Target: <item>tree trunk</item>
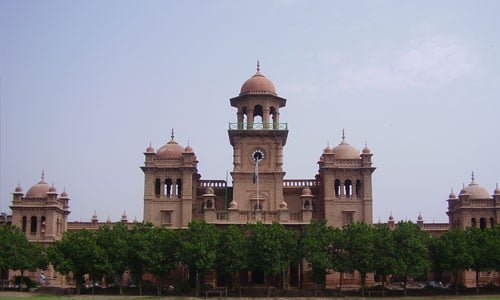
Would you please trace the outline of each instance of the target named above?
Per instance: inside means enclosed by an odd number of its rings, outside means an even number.
[[[76,285],[77,295],[80,295],[81,291],[81,286],[82,282],[81,278],[82,276],[78,274],[76,276]]]
[[[405,275],[404,282],[404,295],[406,298],[407,294],[407,278]]]
[[[271,283],[269,279],[269,275],[267,274],[264,275],[264,276],[266,280],[265,279],[267,286],[267,288],[266,297],[270,297],[271,291]]]
[[[476,268],[476,290],[475,288],[476,294],[479,294],[479,278],[480,270],[477,270]]]
[[[365,285],[366,277],[366,273],[362,272],[360,272],[361,278],[361,282],[362,286],[361,291],[361,296],[364,297],[365,293]]]
[[[340,272],[340,279],[339,288],[339,292],[340,296],[342,296],[342,292],[343,276],[343,272]]]
[[[21,293],[22,291],[23,279],[24,275],[24,271],[23,269],[19,270],[21,271],[20,282],[20,286],[19,286]]]
[[[141,297],[143,294],[143,285],[142,274],[139,280],[139,293]]]
[[[385,288],[384,290],[386,277],[385,275],[382,275],[382,296],[385,296]]]
[[[196,271],[196,282],[195,293],[196,297],[199,297],[200,291],[200,275],[198,271]]]
[[[119,293],[121,297],[123,295],[122,280],[121,281],[122,277],[120,273],[119,275],[118,272],[115,277],[115,280],[118,285],[119,289]]]
[[[455,294],[458,295],[458,272],[456,272],[454,273],[455,277]]]

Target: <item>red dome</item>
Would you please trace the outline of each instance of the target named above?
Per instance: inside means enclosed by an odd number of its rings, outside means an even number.
[[[259,67],[256,73],[242,85],[240,92],[240,96],[250,94],[266,94],[277,95],[275,87],[273,83],[263,75],[260,72]]]
[[[26,196],[26,197],[31,198],[37,198],[46,197],[46,195],[49,191],[50,193],[50,185],[43,181],[40,181],[39,183],[33,186],[27,191]]]
[[[157,152],[156,157],[160,158],[177,159],[182,158],[182,153],[184,152],[184,148],[172,139],[168,142],[168,143],[160,148]]]

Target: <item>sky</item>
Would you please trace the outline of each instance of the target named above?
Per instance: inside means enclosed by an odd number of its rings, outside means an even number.
[[[0,211],[10,213],[11,194],[19,183],[25,192],[40,180],[41,171],[45,170],[45,179],[61,192],[64,188],[70,196],[70,220],[89,221],[95,210],[100,220],[118,220],[124,211],[130,219],[142,220],[144,176],[140,168],[144,161],[143,153],[150,142],[157,149],[169,140],[172,127],[179,144],[192,146],[199,160],[198,169],[203,179],[224,179],[232,167],[232,150],[227,135],[228,123],[236,121],[236,110],[229,105],[229,99],[238,95],[242,83],[255,73],[256,61],[260,60],[261,72],[275,84],[278,95],[287,99],[287,106],[281,110],[280,121],[288,123],[289,135],[284,151],[285,179],[314,178],[318,170],[317,161],[327,144],[334,146],[341,141],[342,129],[346,131],[346,141],[361,150],[367,144],[374,154],[373,195],[373,220],[385,222],[391,212],[396,220],[416,220],[420,211],[425,222],[447,222],[447,199],[451,189],[458,193],[463,183],[468,184],[473,170],[477,182],[491,193],[500,179],[500,32],[500,1],[308,1],[304,0],[244,1],[0,1]]]

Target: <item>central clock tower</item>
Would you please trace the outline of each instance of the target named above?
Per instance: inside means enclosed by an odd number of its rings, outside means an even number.
[[[257,72],[242,85],[239,96],[230,99],[231,106],[237,108],[237,123],[231,123],[228,131],[230,142],[233,148],[233,169],[231,173],[233,180],[233,199],[237,204],[240,210],[251,211],[258,209],[265,211],[276,211],[284,201],[283,190],[283,180],[285,173],[283,169],[283,148],[286,143],[288,132],[287,123],[280,123],[280,109],[286,105],[286,99],[279,97],[273,83],[260,73],[259,63],[257,66]]]

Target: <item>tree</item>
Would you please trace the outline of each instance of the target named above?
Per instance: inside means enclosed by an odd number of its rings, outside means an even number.
[[[226,230],[222,231],[219,239],[216,264],[217,266],[218,272],[223,272],[230,280],[231,285],[235,282],[234,275],[246,269],[248,264],[248,255],[250,246],[241,228],[231,224]],[[241,297],[241,287],[238,285],[240,295]]]
[[[21,273],[20,289],[22,292],[23,280],[25,271],[33,271],[46,268],[48,264],[44,249],[40,244],[33,243],[29,243],[26,238],[25,234],[18,230],[15,226],[9,225],[0,225],[0,239],[2,242],[0,246],[0,269],[8,269],[19,270]]]
[[[252,246],[250,250],[250,265],[253,270],[262,270],[267,278],[268,276],[281,274],[289,264],[289,262],[295,258],[296,240],[294,233],[286,229],[282,224],[274,223],[271,225],[265,225],[259,222],[259,223],[249,225],[250,235],[250,242]],[[270,282],[268,277],[267,283],[268,287],[267,294],[270,295]]]
[[[458,229],[454,229],[443,234],[437,241],[437,251],[439,254],[441,269],[450,271],[455,276],[455,293],[458,294],[458,285],[459,281],[458,274],[468,268],[472,263],[472,258],[469,252],[469,248],[465,231]]]
[[[374,271],[373,257],[374,253],[373,238],[373,230],[369,224],[357,222],[348,225],[344,227],[344,233],[347,239],[346,247],[345,249],[352,264],[352,268],[360,273],[361,279],[361,293],[363,297],[366,283],[366,274]]]
[[[373,232],[374,236],[373,243],[373,263],[374,269],[376,273],[382,276],[382,294],[384,297],[384,287],[387,275],[394,273],[395,263],[395,245],[393,237],[391,232],[388,226],[384,225],[379,225],[375,227]]]
[[[476,288],[476,293],[479,293],[479,274],[483,271],[490,271],[495,269],[495,255],[500,255],[497,249],[500,247],[495,241],[493,233],[494,229],[480,229],[476,227],[467,227],[465,232],[468,250],[471,259],[470,268],[475,270]]]
[[[61,240],[54,243],[49,249],[49,259],[56,271],[62,274],[67,274],[72,271],[76,283],[77,293],[80,294],[83,276],[89,273],[95,280],[96,274],[100,274],[106,263],[104,253],[97,245],[94,232],[84,229],[82,230],[66,232]]]
[[[393,231],[393,235],[395,244],[395,261],[394,270],[396,275],[401,275],[404,279],[404,295],[406,296],[407,289],[406,289],[408,277],[412,276],[412,277],[423,274],[430,268],[430,258],[428,250],[426,246],[429,235],[421,230],[417,225],[410,222],[401,221],[397,225],[396,229]]]
[[[344,273],[353,271],[353,267],[346,249],[347,247],[347,236],[344,231],[338,228],[331,228],[329,233],[330,249],[330,268],[335,271],[339,272],[340,275],[339,290],[341,296],[342,294],[343,277]]]
[[[142,275],[146,272],[148,261],[149,254],[153,251],[157,251],[154,244],[150,244],[151,240],[146,238],[146,234],[153,229],[153,225],[150,223],[145,224],[143,223],[138,223],[130,230],[129,235],[130,233],[128,244],[129,244],[128,251],[128,265],[130,269],[132,276],[138,279],[139,294],[142,296],[143,292],[142,288],[143,284]]]
[[[306,226],[300,238],[299,243],[303,257],[312,265],[312,276],[314,284],[314,295],[317,296],[317,290],[319,285],[323,289],[324,289],[326,269],[330,267],[331,257],[331,235],[331,228],[326,226],[326,220],[321,220],[313,219],[311,223]]]
[[[198,298],[200,291],[200,278],[202,278],[206,271],[214,268],[217,256],[217,249],[219,234],[218,228],[213,225],[199,220],[195,220],[190,223],[187,231],[182,232],[180,257],[181,261],[190,267],[196,274],[196,295]]]
[[[120,295],[123,295],[122,282],[122,276],[128,266],[129,243],[128,245],[130,234],[127,226],[121,223],[117,223],[112,226],[105,225],[100,227],[97,232],[96,237],[97,244],[103,251],[106,258],[106,273],[113,276],[115,281],[118,285]]]

